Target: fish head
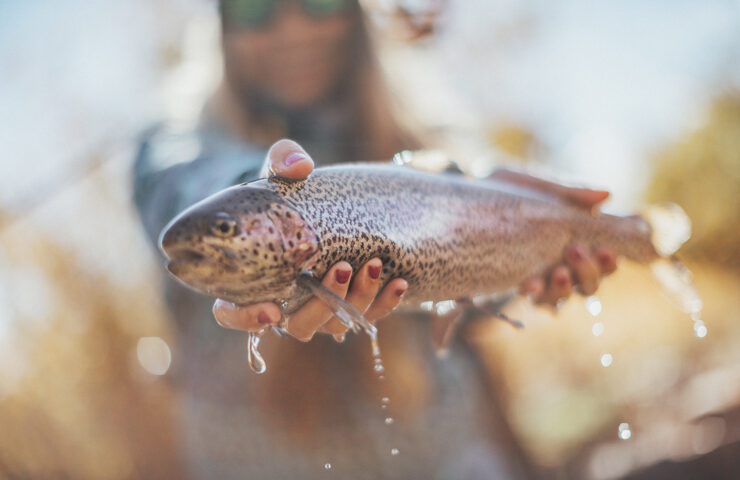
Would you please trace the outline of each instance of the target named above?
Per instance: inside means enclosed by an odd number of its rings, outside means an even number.
[[[296,279],[306,263],[319,252],[319,238],[295,208],[274,191],[246,184],[226,189],[190,207],[174,218],[164,229],[160,237],[160,248],[167,258],[167,270],[185,285],[208,295],[243,304],[285,298],[295,286]]]

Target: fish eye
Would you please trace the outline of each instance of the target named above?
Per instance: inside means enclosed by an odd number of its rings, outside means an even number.
[[[210,227],[211,231],[215,236],[224,237],[231,237],[237,234],[237,226],[236,221],[232,218],[224,214],[220,214],[212,221]]]

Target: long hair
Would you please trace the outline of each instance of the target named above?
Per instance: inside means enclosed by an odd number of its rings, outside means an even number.
[[[267,339],[263,344],[263,353],[268,361],[268,373],[261,379],[255,406],[283,430],[286,439],[295,441],[308,448],[323,435],[333,435],[332,426],[352,418],[353,403],[359,398],[379,398],[378,383],[373,371],[369,343],[366,338],[349,338],[346,344],[339,345],[329,336],[319,334],[310,342],[303,344],[291,339]],[[337,87],[332,101],[343,110],[344,116],[341,133],[331,148],[339,152],[339,161],[389,160],[399,150],[420,148],[420,144],[410,127],[403,125],[396,115],[396,107],[385,84],[367,21],[359,5],[353,11],[352,45],[348,69]],[[384,385],[384,390],[397,393],[393,408],[396,414],[418,409],[430,393],[424,363],[404,349],[405,337],[414,333],[402,322],[389,321],[381,333],[386,358],[396,358],[404,371],[403,382],[399,382],[396,375],[389,375]],[[240,98],[240,107],[246,109],[251,129],[261,122],[268,125],[268,136],[261,139],[263,143],[269,144],[282,137],[289,137],[301,143],[310,143],[311,138],[302,138],[304,132],[297,123],[296,117],[307,123],[314,123],[310,112],[290,112],[265,103],[258,93],[246,88],[237,93]],[[227,82],[236,80],[226,60],[225,73]]]
[[[360,16],[358,20],[359,28],[355,30],[356,63],[351,74],[353,87],[348,96],[355,121],[355,130],[352,134],[359,158],[372,159],[388,159],[395,153],[404,149],[417,149],[421,146],[418,139],[419,133],[412,130],[408,123],[400,120],[397,110],[398,106],[393,100],[384,79],[378,59],[376,55],[366,18]]]

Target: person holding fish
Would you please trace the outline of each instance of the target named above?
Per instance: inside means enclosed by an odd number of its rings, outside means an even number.
[[[387,370],[381,386],[372,370],[366,343],[356,336],[344,337],[348,327],[318,298],[311,299],[281,323],[281,308],[271,301],[243,306],[219,299],[214,306],[208,299],[168,279],[165,295],[176,327],[177,343],[172,361],[181,396],[182,457],[192,478],[462,478],[527,478],[534,470],[508,429],[493,387],[482,365],[465,340],[466,322],[455,337],[443,327],[436,342],[447,342],[447,357],[440,361],[429,338],[429,319],[415,316],[383,322],[379,331]],[[389,160],[396,152],[421,148],[421,143],[394,117],[373,52],[362,8],[356,0],[219,0],[224,66],[224,83],[205,107],[199,125],[183,130],[160,124],[144,134],[135,167],[135,199],[146,231],[154,242],[167,222],[186,207],[227,186],[269,174],[296,180],[307,178],[316,164],[327,165],[343,162]],[[320,280],[323,287],[346,301],[373,323],[389,315],[403,301],[409,283],[396,277],[381,288],[382,260],[376,256],[356,269],[340,258]],[[600,278],[614,271],[616,262],[613,250],[572,245],[563,251],[563,261],[544,276],[527,279],[519,290],[539,304],[556,305],[575,291],[590,295],[598,288]],[[607,192],[567,187],[508,170],[498,170],[493,178],[584,209],[593,209],[608,196]],[[270,365],[270,372],[258,378],[245,367],[244,337],[226,329],[252,332],[280,324],[296,340],[263,341],[263,355]],[[380,397],[392,398],[381,415],[395,419],[391,430],[378,419]]]

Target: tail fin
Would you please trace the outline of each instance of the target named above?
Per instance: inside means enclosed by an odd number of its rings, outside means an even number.
[[[653,274],[662,286],[669,300],[684,312],[694,315],[698,315],[702,308],[702,301],[694,283],[691,273],[673,254],[691,237],[691,220],[678,205],[670,203],[662,203],[649,206],[641,213],[641,217],[651,226],[652,236],[651,240],[656,251],[662,258],[652,263]]]
[[[691,236],[691,221],[684,211],[678,205],[671,203],[660,203],[649,206],[641,213],[641,217],[650,225],[652,232],[652,242],[658,254],[664,257],[670,256],[678,250]]]
[[[673,256],[672,258],[662,258],[657,261],[652,263],[651,267],[654,275],[663,288],[665,294],[670,302],[682,311],[693,316],[695,321],[704,306],[699,293],[693,281],[692,275],[688,268]]]

